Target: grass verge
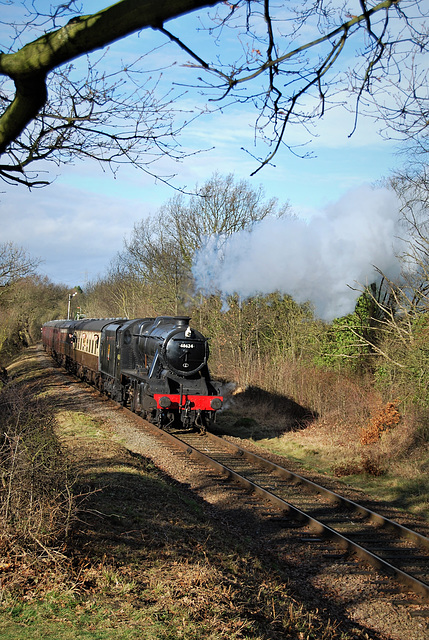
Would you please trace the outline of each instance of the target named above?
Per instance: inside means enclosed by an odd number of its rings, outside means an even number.
[[[82,429],[75,415],[73,421],[73,436],[67,438],[80,472],[77,490],[87,496],[81,506],[79,523],[67,545],[62,562],[50,567],[52,587],[45,578],[40,586],[36,576],[30,572],[4,594],[0,618],[0,633],[3,640],[35,637],[120,639],[227,638],[339,638],[344,636],[316,612],[308,611],[291,596],[285,576],[273,567],[268,571],[250,551],[205,515],[203,506],[180,487],[171,483],[147,460],[110,441],[97,424],[100,439],[94,443],[94,426],[83,413]],[[64,421],[66,432],[70,426]]]

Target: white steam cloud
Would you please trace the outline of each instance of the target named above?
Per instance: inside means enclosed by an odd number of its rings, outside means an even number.
[[[319,317],[327,321],[353,311],[359,292],[349,288],[371,283],[379,279],[375,266],[392,279],[399,274],[400,266],[397,257],[401,244],[398,235],[399,204],[394,194],[385,188],[375,189],[365,185],[349,192],[335,204],[327,207],[308,221],[290,218],[266,219],[255,225],[251,231],[240,231],[229,237],[212,237],[198,253],[194,262],[193,271],[198,288],[208,293],[220,291],[224,297],[237,292],[242,298],[277,291],[291,295],[298,302],[312,301]]]

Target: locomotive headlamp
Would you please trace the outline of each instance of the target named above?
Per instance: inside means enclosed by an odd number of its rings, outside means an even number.
[[[211,408],[214,410],[219,410],[222,406],[222,402],[220,398],[213,398],[210,403]]]
[[[165,409],[171,406],[171,399],[166,396],[161,396],[163,397],[159,398],[159,405],[160,407]]]

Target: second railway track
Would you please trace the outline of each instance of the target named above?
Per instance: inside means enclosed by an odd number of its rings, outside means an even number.
[[[153,427],[156,432],[175,446],[180,448],[189,456],[200,461],[238,483],[270,505],[270,516],[280,521],[284,517],[285,526],[309,527],[313,534],[306,541],[329,540],[334,542],[342,552],[356,555],[379,572],[391,577],[421,598],[424,602],[429,602],[429,538],[407,528],[373,511],[264,458],[210,433],[204,435],[188,432],[169,433]]]

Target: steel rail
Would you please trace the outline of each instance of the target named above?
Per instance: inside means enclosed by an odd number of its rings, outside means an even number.
[[[249,491],[262,498],[269,501],[272,505],[284,512],[291,514],[300,522],[308,524],[312,531],[338,544],[340,548],[354,554],[375,568],[394,578],[400,583],[422,597],[424,601],[429,601],[429,585],[385,560],[319,520],[313,517],[266,489],[248,479],[204,453],[180,438],[151,424],[150,427],[160,436],[189,455],[214,469],[224,476],[238,483]],[[267,468],[271,468],[277,471],[282,470],[282,468],[223,439],[219,438],[223,445],[231,445],[244,455],[249,455]],[[321,487],[338,502],[354,505],[357,504]],[[360,506],[356,505],[359,509],[361,508],[372,517],[376,517],[377,522],[384,520],[390,524],[396,524]],[[300,478],[314,488],[319,486],[294,473],[284,470],[293,477]],[[418,539],[426,540],[423,536],[398,525],[402,529],[416,535]],[[210,434],[210,439],[218,437]]]
[[[367,516],[369,521],[373,522],[383,527],[387,527],[392,530],[402,538],[407,539],[424,548],[429,549],[429,538],[426,537],[365,507],[330,490],[304,477],[240,447],[236,444],[210,433],[206,433],[207,438],[215,442],[220,442],[223,446],[227,445],[230,449],[234,450],[242,457],[270,471],[283,478],[296,480],[308,488],[315,493],[321,494],[334,504],[341,505],[348,508],[352,508],[354,512]]]

